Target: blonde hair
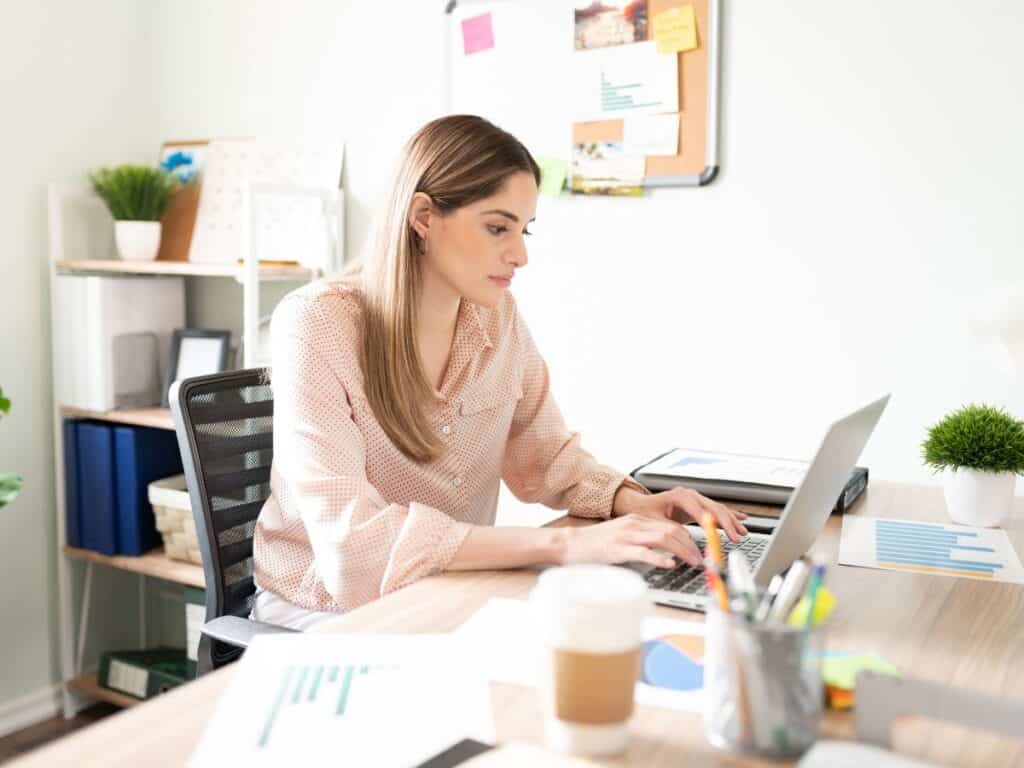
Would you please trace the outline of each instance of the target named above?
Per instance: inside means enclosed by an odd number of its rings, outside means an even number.
[[[424,192],[442,215],[497,193],[509,175],[526,171],[540,183],[540,170],[527,149],[516,138],[481,117],[467,115],[453,115],[431,121],[414,134],[404,148],[388,201],[380,216],[373,248],[361,266],[363,318],[360,358],[366,396],[381,427],[403,455],[423,463],[442,457],[445,446],[432,429],[425,406],[437,397],[424,372],[416,334],[423,242],[407,220],[414,193]]]

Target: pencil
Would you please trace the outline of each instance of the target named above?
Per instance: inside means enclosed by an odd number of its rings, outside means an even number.
[[[706,552],[713,560],[720,572],[725,569],[725,563],[723,557],[721,545],[717,532],[713,516],[709,513],[704,513],[701,520],[701,525],[704,531],[706,539]]]
[[[729,596],[723,579],[714,561],[710,558],[705,558],[705,577],[710,592],[715,595],[718,601],[719,607],[723,613],[730,613]]]

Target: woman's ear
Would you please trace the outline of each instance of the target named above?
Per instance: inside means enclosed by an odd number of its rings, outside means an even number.
[[[409,209],[408,220],[409,224],[421,239],[425,239],[430,228],[434,211],[431,198],[426,194],[422,192],[416,192],[413,196]]]

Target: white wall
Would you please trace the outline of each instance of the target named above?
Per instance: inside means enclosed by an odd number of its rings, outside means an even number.
[[[966,330],[966,303],[1023,276],[1018,262],[1024,240],[1016,183],[1024,170],[1024,113],[1014,96],[1024,57],[1013,38],[1024,11],[1008,1],[975,4],[968,18],[919,0],[897,3],[870,0],[853,11],[833,4],[802,0],[781,5],[725,2],[723,172],[711,188],[660,190],[640,199],[542,199],[529,264],[514,289],[552,367],[556,390],[568,418],[597,455],[626,469],[666,445],[683,444],[807,457],[830,419],[884,391],[894,391],[893,402],[864,458],[878,478],[931,481],[918,456],[926,425],[963,402],[985,399],[1024,413],[1017,386]],[[157,128],[161,137],[338,132],[348,138],[349,251],[364,245],[370,213],[401,140],[440,110],[441,13],[433,3],[206,3],[163,0],[154,16]]]
[[[587,429],[593,449],[625,467],[662,446],[681,444],[799,456],[809,456],[829,419],[889,389],[894,399],[863,459],[878,478],[931,481],[918,456],[926,425],[963,402],[987,399],[1024,415],[1020,384],[1003,373],[966,329],[966,304],[1024,276],[1019,180],[1024,172],[1024,110],[1017,96],[1024,55],[1013,36],[1024,20],[1023,7],[1005,2],[975,3],[967,16],[918,0],[896,3],[873,0],[853,8],[804,0],[780,4],[726,2],[723,72],[723,174],[710,188],[659,191],[640,201],[567,199],[544,203],[536,225],[532,262],[517,290],[552,362],[562,402],[573,423]]]
[[[0,470],[20,472],[26,482],[21,497],[0,512],[0,559],[4,575],[0,587],[0,704],[46,687],[58,679],[53,459],[46,207],[46,184],[51,181],[82,181],[84,170],[125,161],[152,161],[158,153],[151,140],[147,8],[133,0],[96,0],[90,3],[54,2],[19,3],[0,0],[0,227],[0,384],[13,401],[12,413],[0,423]],[[107,589],[118,580],[109,574],[97,574],[96,588]]]

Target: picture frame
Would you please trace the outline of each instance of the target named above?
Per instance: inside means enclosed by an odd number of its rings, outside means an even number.
[[[231,349],[230,344],[231,332],[227,330],[181,328],[174,331],[171,341],[170,357],[163,395],[163,407],[169,407],[169,391],[173,382],[181,379],[221,372],[228,369]]]

